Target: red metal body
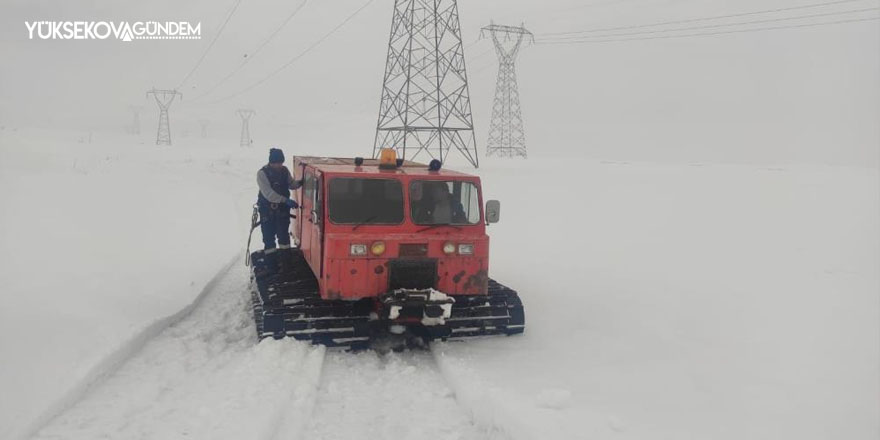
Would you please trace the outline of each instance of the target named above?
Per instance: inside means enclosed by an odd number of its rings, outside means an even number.
[[[489,238],[486,233],[482,191],[479,177],[447,170],[429,171],[427,165],[408,162],[394,169],[381,169],[377,160],[365,160],[361,166],[356,166],[353,159],[295,157],[292,171],[297,179],[303,178],[305,183],[296,193],[296,198],[300,203],[296,221],[292,226],[294,236],[319,283],[321,298],[353,300],[383,295],[389,291],[389,268],[396,262],[415,259],[436,261],[436,281],[433,288],[449,295],[473,295],[486,294],[488,287],[488,268]],[[331,223],[328,211],[330,202],[327,198],[330,183],[334,178],[385,179],[400,180],[403,189],[404,221],[396,225],[345,225]],[[478,189],[480,221],[473,225],[442,226],[431,228],[415,224],[411,218],[410,183],[415,180],[424,181],[434,180],[471,182]],[[366,256],[353,256],[350,252],[352,244],[364,244],[369,249],[376,241],[385,243],[385,252],[377,256],[368,251]],[[442,248],[447,244],[474,244],[473,255],[446,254]],[[420,245],[426,246],[426,251],[416,256],[409,255],[408,249],[423,249]]]

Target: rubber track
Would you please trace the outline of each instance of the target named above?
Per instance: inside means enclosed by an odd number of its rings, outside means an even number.
[[[252,254],[253,267],[251,289],[254,318],[259,339],[289,337],[331,347],[341,347],[356,350],[369,348],[371,338],[376,334],[377,322],[371,320],[370,315],[373,310],[373,301],[369,299],[357,301],[325,300],[319,297],[318,282],[299,249],[278,250],[270,254],[259,251]],[[447,320],[447,325],[425,328],[420,333],[428,340],[455,340],[496,335],[512,335],[524,332],[524,313],[522,304],[516,292],[493,280],[489,280],[488,295],[474,296],[456,296],[451,318]]]

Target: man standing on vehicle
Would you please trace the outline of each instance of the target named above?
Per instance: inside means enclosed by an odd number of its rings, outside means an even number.
[[[283,151],[275,148],[270,148],[269,163],[257,172],[257,181],[259,189],[258,198],[258,206],[264,245],[267,252],[275,252],[277,239],[277,247],[281,249],[290,249],[290,210],[299,208],[298,203],[291,198],[291,190],[296,190],[302,186],[302,180],[295,181],[290,172],[284,165],[285,159]]]

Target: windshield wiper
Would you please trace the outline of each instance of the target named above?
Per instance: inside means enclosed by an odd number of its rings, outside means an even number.
[[[461,230],[462,228],[458,226],[451,224],[435,224],[422,229],[417,232],[422,232],[430,230],[441,227],[449,227],[453,228],[457,230]]]
[[[377,218],[378,217],[377,215],[373,215],[360,222],[353,227],[353,232],[362,226],[363,226],[371,222]]]

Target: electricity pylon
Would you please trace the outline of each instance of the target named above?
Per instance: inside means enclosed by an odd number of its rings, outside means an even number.
[[[475,167],[479,166],[458,11],[457,0],[395,0],[394,13],[386,62],[373,156],[377,157],[381,148],[395,148],[402,159],[414,159],[423,152],[444,163],[450,150],[457,150]]]
[[[171,145],[171,137],[169,117],[168,111],[175,98],[179,95],[182,99],[182,94],[175,90],[158,90],[154,88],[146,92],[148,96],[153,95],[160,109],[159,121],[156,145]]]
[[[240,146],[245,147],[250,147],[253,143],[250,135],[249,128],[249,124],[250,118],[255,115],[255,111],[248,109],[239,109],[236,113],[241,117],[242,121],[242,128],[241,133]]]
[[[512,157],[527,157],[526,146],[515,65],[515,61],[525,39],[529,38],[534,43],[534,35],[522,26],[517,27],[498,25],[493,24],[481,29],[481,37],[487,33],[491,35],[499,61],[499,65],[493,109],[487,146],[487,156]]]
[[[143,106],[136,105],[132,105],[128,107],[133,114],[132,124],[130,128],[130,134],[137,135],[141,134],[140,114],[143,109]]]
[[[199,122],[201,129],[201,138],[205,139],[206,137],[207,139],[207,128],[209,124],[210,121],[206,120],[200,120],[197,122]]]

